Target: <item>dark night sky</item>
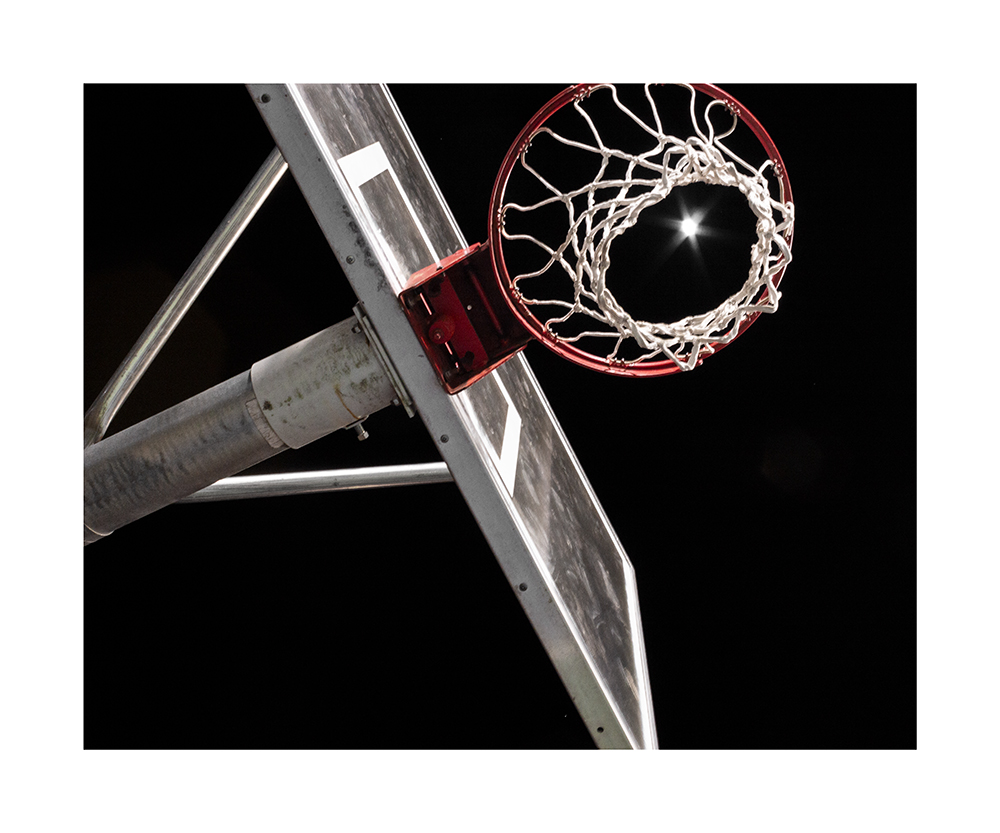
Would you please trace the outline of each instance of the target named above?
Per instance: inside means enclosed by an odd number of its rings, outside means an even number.
[[[802,87],[730,85],[719,82],[762,121],[784,156],[796,198],[795,258],[785,278],[781,308],[695,372],[652,380],[613,379],[568,364],[535,344],[528,358],[636,569],[660,744],[663,748],[798,749],[914,748],[916,740],[916,88],[857,85]],[[452,485],[167,508],[85,549],[85,746],[100,748],[588,748],[589,737],[456,489]],[[90,86],[84,92],[84,404],[86,408],[274,145],[243,87]],[[113,423],[117,430],[249,368],[254,361],[351,315],[353,296],[291,177],[286,175]],[[549,87],[403,87],[392,91],[468,240],[483,241],[492,180],[511,140],[550,94]],[[372,416],[365,444],[344,431],[264,463],[262,472],[435,461],[436,453],[420,421],[392,409]],[[841,125],[874,123],[887,98],[894,103],[894,151],[881,159],[882,199],[868,202],[855,184],[862,171],[829,163],[845,156]],[[862,341],[889,324],[875,349]]]

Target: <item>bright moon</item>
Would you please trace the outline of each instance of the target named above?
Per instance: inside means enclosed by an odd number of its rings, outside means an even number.
[[[698,224],[695,220],[688,218],[683,220],[681,227],[683,234],[688,237],[693,236],[698,231]]]

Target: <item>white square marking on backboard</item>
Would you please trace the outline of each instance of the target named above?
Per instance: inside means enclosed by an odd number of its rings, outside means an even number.
[[[521,418],[501,380],[494,373],[493,378],[507,404],[506,417],[501,451],[497,465],[500,476],[509,493],[513,497],[519,455],[521,424]]]
[[[481,447],[492,464],[508,494],[513,498],[519,461],[522,417],[498,374],[494,372],[477,383],[468,393],[474,395],[477,405],[472,405],[471,400],[462,399],[470,406],[468,412],[475,424],[469,427],[481,440]],[[495,392],[488,387],[491,383],[502,398],[503,406]]]
[[[380,143],[374,143],[338,159],[337,163],[348,182],[356,198],[364,206],[366,202],[360,187],[382,173],[388,172],[416,227],[434,262],[441,260],[427,234]]]
[[[338,163],[353,190],[357,191],[359,187],[381,173],[387,171],[391,171],[391,167],[383,148],[378,141],[372,144],[339,159]]]

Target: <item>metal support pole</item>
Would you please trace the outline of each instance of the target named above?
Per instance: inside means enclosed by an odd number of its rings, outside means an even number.
[[[287,165],[279,150],[275,148],[156,314],[116,372],[85,415],[85,448],[102,439],[112,419],[224,258],[286,170]]]
[[[253,365],[252,369],[91,446],[84,451],[84,537],[86,545],[129,523],[289,448],[297,448],[339,429],[352,425],[390,404],[397,395],[389,377],[354,317],[331,327]]]
[[[179,501],[181,503],[188,503],[309,494],[400,486],[454,482],[450,471],[444,462],[387,466],[371,466],[366,468],[242,476],[225,478]]]

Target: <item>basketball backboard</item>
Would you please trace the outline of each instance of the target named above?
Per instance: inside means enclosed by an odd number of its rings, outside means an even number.
[[[375,85],[249,85],[250,93],[409,395],[598,747],[656,748],[657,744],[634,570],[526,361],[519,354],[456,396],[444,391],[405,315],[398,296],[412,274],[468,247],[386,87]],[[449,517],[427,518],[440,535],[447,536]]]

